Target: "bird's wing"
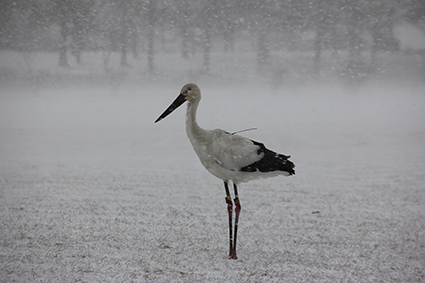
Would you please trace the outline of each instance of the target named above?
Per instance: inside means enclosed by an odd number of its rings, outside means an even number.
[[[223,131],[217,135],[212,144],[212,152],[215,159],[216,163],[225,168],[229,170],[239,170],[260,160],[264,157],[264,153],[260,150],[260,146],[254,144],[251,140],[241,136],[231,134]]]

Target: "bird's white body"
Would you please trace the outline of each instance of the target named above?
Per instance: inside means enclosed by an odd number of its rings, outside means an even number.
[[[260,146],[256,145],[249,139],[238,135],[232,134],[220,129],[208,130],[203,129],[197,124],[196,117],[196,113],[199,102],[199,99],[193,102],[189,102],[187,107],[186,122],[186,127],[187,135],[202,165],[213,175],[225,181],[231,181],[236,184],[254,179],[261,178],[271,177],[279,175],[290,175],[285,171],[275,171],[266,173],[257,171],[253,172],[244,172],[239,170],[264,158],[264,153],[258,153]]]

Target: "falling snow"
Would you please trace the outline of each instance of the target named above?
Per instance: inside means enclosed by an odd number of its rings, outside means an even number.
[[[74,6],[80,1],[7,1],[1,5],[0,60],[0,277],[2,282],[419,282],[425,281],[425,89],[424,22],[422,0],[399,4],[395,1],[327,1],[317,5],[310,1],[245,1],[241,7],[226,1],[201,1],[185,7],[188,1],[125,1],[129,5],[119,6],[117,1],[85,1],[87,6]],[[203,99],[198,111],[198,123],[205,129],[221,129],[263,142],[271,149],[288,154],[296,165],[297,175],[252,181],[241,185],[239,193],[242,208],[238,236],[238,260],[228,260],[228,225],[223,184],[202,167],[186,136],[184,107],[159,124],[153,122],[187,82],[194,82],[202,88]],[[60,14],[60,5],[72,12]]]

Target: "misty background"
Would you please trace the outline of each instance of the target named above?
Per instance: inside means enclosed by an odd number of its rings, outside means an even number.
[[[268,0],[198,1],[168,0],[0,0],[0,282],[425,282],[425,0]],[[232,132],[256,128],[239,134],[265,144],[268,148],[291,157],[296,166],[296,176],[256,180],[241,184],[239,194],[242,207],[238,231],[238,260],[228,260],[228,218],[222,181],[209,174],[200,163],[186,136],[183,106],[159,123],[153,123],[189,81],[198,84],[203,94],[198,113],[199,125],[206,129],[220,128]]]
[[[266,82],[273,88],[285,85],[302,85],[308,81],[338,83],[357,86],[371,80],[404,81],[421,80],[425,79],[425,2],[420,0],[387,0],[366,1],[340,0],[318,1],[305,0],[241,1],[192,1],[180,0],[168,1],[128,0],[83,1],[73,0],[42,0],[20,1],[5,0],[0,2],[0,79],[4,82],[27,82],[34,87],[46,84],[106,82],[116,86],[130,82],[146,82],[158,80],[162,83],[196,81],[229,83]]]

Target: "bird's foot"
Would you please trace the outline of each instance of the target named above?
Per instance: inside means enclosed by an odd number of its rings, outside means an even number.
[[[235,254],[231,254],[230,256],[229,254],[229,259],[238,259],[237,255]]]

